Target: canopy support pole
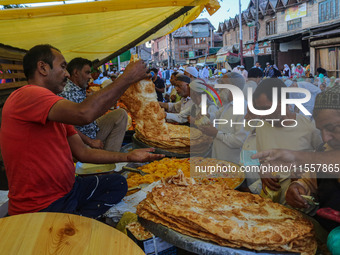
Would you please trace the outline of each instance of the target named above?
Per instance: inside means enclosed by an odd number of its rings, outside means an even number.
[[[112,54],[103,59],[98,62],[96,62],[94,67],[97,67],[108,62],[109,61],[123,53],[131,48],[136,46],[136,45],[144,40],[165,26],[171,22],[185,13],[191,10],[195,6],[186,6],[181,9],[170,16],[154,27],[138,38],[120,49]]]

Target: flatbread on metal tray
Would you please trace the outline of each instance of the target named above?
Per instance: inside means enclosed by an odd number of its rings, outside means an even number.
[[[209,148],[212,142],[212,138],[203,134],[200,130],[186,126],[169,124],[168,122],[169,140],[162,140],[158,138],[160,137],[147,138],[140,133],[138,127],[136,130],[136,138],[144,143],[149,145],[155,147],[166,150],[170,152],[177,153],[202,153],[206,152]]]
[[[299,212],[256,195],[227,189],[223,185],[211,184],[194,184],[183,186],[165,183],[154,188],[137,207],[137,214],[141,217],[164,225],[184,234],[214,242],[224,246],[235,247],[243,247],[260,251],[265,250],[299,252],[303,255],[315,254],[317,245],[314,236],[313,224],[302,216]]]

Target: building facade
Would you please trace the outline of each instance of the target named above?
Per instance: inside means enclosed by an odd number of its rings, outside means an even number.
[[[275,64],[282,70],[284,64],[310,64],[311,68],[311,73],[315,73],[316,67],[323,67],[329,72],[328,76],[332,76],[339,77],[340,63],[339,41],[340,21],[339,11],[340,9],[340,0],[259,0],[259,7],[258,11],[259,23],[258,40],[259,44],[258,55],[259,61],[263,66],[267,62]],[[246,11],[242,11],[243,49],[243,54],[247,69],[253,65],[255,45],[254,41],[255,37],[255,17],[256,13],[255,0],[251,0]],[[228,49],[229,52],[239,54],[235,46],[238,42],[239,18],[238,15],[219,24],[218,31],[223,34],[223,48]],[[226,52],[220,52],[218,55],[226,54]]]
[[[214,33],[215,28],[212,25],[208,19],[202,18],[204,19],[196,19],[185,26],[180,28],[171,34],[162,37],[152,41],[152,60],[155,66],[170,66],[174,66],[190,64],[197,64],[203,56],[205,58],[204,62],[209,57],[211,50],[209,50],[215,46],[215,41],[221,45],[222,43],[222,38]]]

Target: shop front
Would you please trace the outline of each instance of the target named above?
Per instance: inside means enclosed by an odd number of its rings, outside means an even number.
[[[272,62],[271,58],[272,52],[271,47],[271,43],[270,41],[267,41],[263,42],[259,42],[258,60],[263,68],[266,66],[266,62]],[[252,67],[254,66],[255,46],[253,42],[252,44],[248,44],[244,47],[243,52],[245,67],[248,70]]]
[[[238,55],[233,53],[234,49],[234,46],[232,45],[222,47],[217,53],[216,56],[216,60],[217,68],[220,70],[224,68],[228,68],[230,66],[225,64],[227,63],[225,62],[229,62],[227,61],[234,58],[229,56],[236,55],[236,56]]]
[[[320,67],[324,68],[327,72],[328,77],[333,77],[340,78],[340,36],[337,37],[324,39],[319,37],[315,40],[311,41],[310,45],[311,47],[311,69],[316,75],[316,68]],[[339,34],[340,29],[332,31],[332,33],[322,34],[319,36],[327,36]]]

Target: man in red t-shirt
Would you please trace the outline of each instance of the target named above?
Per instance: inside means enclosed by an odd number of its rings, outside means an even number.
[[[146,66],[142,61],[130,63],[123,74],[115,82],[78,104],[64,99],[55,94],[62,92],[69,74],[66,69],[66,62],[59,50],[49,45],[37,45],[26,54],[23,61],[25,75],[30,85],[25,86],[13,92],[5,103],[2,114],[1,141],[1,148],[9,184],[9,215],[41,211],[72,213],[95,218],[103,214],[114,204],[119,202],[125,195],[127,191],[127,186],[125,178],[119,175],[112,175],[81,177],[75,177],[75,171],[72,156],[82,162],[99,163],[109,163],[135,161],[140,162],[151,161],[162,157],[165,155],[151,154],[152,149],[140,149],[125,153],[113,152],[89,148],[82,141],[72,125],[88,124],[106,112],[131,84],[148,77]]]

